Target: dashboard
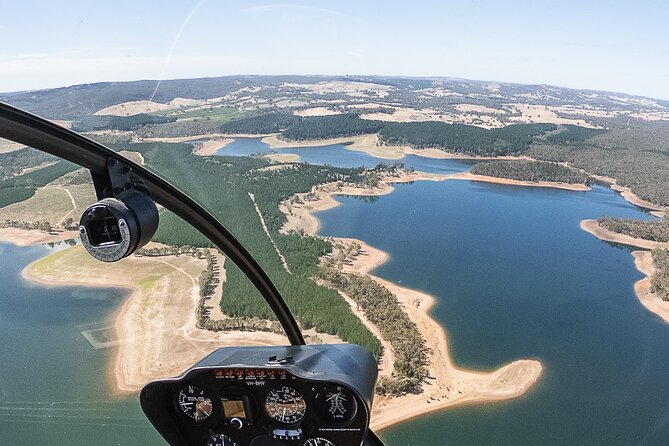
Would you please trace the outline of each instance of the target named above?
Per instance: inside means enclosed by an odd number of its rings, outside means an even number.
[[[214,352],[177,378],[154,381],[143,388],[140,398],[143,410],[154,426],[171,445],[219,446],[339,446],[361,445],[366,438],[377,373],[377,365],[369,353],[361,347],[349,344],[303,346],[223,348]]]

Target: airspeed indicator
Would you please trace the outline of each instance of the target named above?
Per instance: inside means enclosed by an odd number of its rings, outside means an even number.
[[[194,421],[199,422],[203,421],[210,417],[213,411],[213,407],[211,399],[205,395],[205,392],[196,386],[189,385],[180,390],[177,397],[177,404],[181,412],[187,417]]]

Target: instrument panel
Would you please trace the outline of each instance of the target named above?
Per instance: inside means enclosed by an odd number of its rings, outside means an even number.
[[[368,353],[360,347],[351,345],[324,346],[315,346],[247,348],[251,357],[248,364],[239,363],[234,358],[231,364],[221,363],[195,366],[179,378],[152,382],[142,392],[142,405],[149,419],[170,443],[203,446],[337,446],[361,445],[366,436],[376,373],[376,364]],[[266,351],[265,358],[259,366],[258,349]],[[341,367],[347,368],[348,373],[342,374]],[[307,363],[310,367],[309,371],[302,368]],[[234,349],[237,357],[242,349]],[[373,366],[373,371],[362,371]]]

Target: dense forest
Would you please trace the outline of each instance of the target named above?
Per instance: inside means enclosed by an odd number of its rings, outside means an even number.
[[[322,240],[311,237],[302,237],[296,234],[282,235],[278,230],[286,217],[277,209],[280,202],[296,194],[310,191],[314,185],[335,181],[349,181],[355,183],[365,180],[366,174],[363,169],[341,169],[318,166],[301,165],[299,169],[267,170],[270,162],[260,159],[240,157],[219,157],[203,158],[193,155],[191,144],[145,143],[126,146],[127,150],[141,151],[149,165],[210,210],[250,251],[272,278],[303,328],[315,327],[319,331],[337,335],[346,341],[363,345],[377,357],[382,353],[380,343],[352,313],[336,291],[316,284],[311,278],[317,270],[318,257],[331,249],[330,245]],[[253,286],[235,265],[230,264],[225,266],[227,278],[224,288],[223,311],[241,323],[251,318],[274,319],[272,312]],[[160,226],[154,240],[172,245],[209,246],[208,241],[177,217],[167,211],[161,214]],[[253,193],[273,238],[289,263],[292,275],[285,270],[269,239],[264,232],[252,202],[248,195]]]
[[[163,138],[169,138],[209,134],[221,132],[221,121],[202,119],[194,119],[192,120],[183,120],[161,124],[149,125],[139,128],[134,131],[137,135],[143,138],[152,138],[156,137]]]
[[[72,129],[78,132],[83,132],[101,130],[115,130],[128,131],[135,130],[148,125],[164,124],[176,121],[176,117],[170,116],[159,116],[140,113],[132,116],[121,116],[105,115],[101,116],[95,115],[88,115],[72,123]]]
[[[386,123],[378,121],[360,119],[357,114],[341,114],[337,115],[306,117],[288,127],[282,134],[285,139],[292,140],[303,140],[324,139],[365,134],[377,133]]]
[[[40,169],[20,175],[14,176],[0,181],[0,207],[25,200],[33,196],[37,189],[78,168],[78,166],[68,161],[61,160]]]
[[[608,133],[607,130],[587,128],[573,125],[560,125],[555,131],[548,134],[544,137],[544,141],[551,143],[564,144],[581,144],[586,140],[590,138]]]
[[[652,256],[656,269],[656,273],[651,278],[651,291],[657,295],[664,301],[669,301],[669,250],[665,249],[656,249],[652,251]]]
[[[589,176],[583,172],[557,163],[538,161],[527,161],[521,160],[503,161],[496,160],[476,163],[470,172],[474,174],[525,181],[542,181],[557,182],[573,184],[588,184],[590,180]]]
[[[385,123],[360,119],[357,114],[342,114],[326,116],[302,117],[286,113],[273,112],[231,120],[219,126],[220,133],[239,134],[258,134],[279,133],[287,140],[301,140],[324,139],[346,136],[352,136],[362,134],[377,133]]]
[[[409,392],[416,392],[420,390],[421,383],[428,376],[426,349],[424,341],[417,328],[404,311],[395,296],[386,288],[382,286],[368,276],[357,274],[345,274],[331,264],[322,268],[321,277],[337,289],[345,293],[352,298],[370,321],[377,326],[383,337],[392,345],[395,355],[393,378],[381,378],[377,390],[382,394],[400,395]]]
[[[382,128],[379,133],[379,139],[383,144],[392,145],[407,145],[417,148],[437,148],[453,152],[475,155],[493,156],[517,154],[527,150],[533,141],[547,132],[556,130],[557,126],[550,124],[518,124],[496,129],[486,129],[474,126],[459,124],[450,124],[432,121],[424,122],[389,123]]]
[[[665,219],[649,221],[611,217],[603,217],[597,220],[601,226],[610,231],[638,238],[659,242],[669,242],[669,224]]]
[[[549,161],[567,162],[576,168],[583,169],[592,174],[615,178],[620,185],[630,187],[633,192],[641,198],[659,205],[669,206],[669,122],[663,121],[655,122],[629,118],[603,120],[598,124],[612,126],[608,131],[574,128],[569,130],[575,137],[560,133],[552,134],[535,142],[528,151],[526,155],[539,159]],[[583,138],[587,133],[592,133],[589,137]]]
[[[19,174],[24,170],[36,167],[48,163],[54,163],[60,159],[45,152],[27,147],[18,150],[5,153],[0,153],[0,181]]]
[[[277,133],[301,121],[300,117],[292,114],[273,112],[243,118],[229,121],[219,126],[220,133],[239,134],[260,134]]]
[[[567,162],[576,168],[583,169],[592,174],[615,178],[620,185],[630,187],[633,192],[641,198],[656,204],[665,206],[669,205],[669,159],[666,154],[630,149],[604,149],[586,145],[578,147],[538,144],[530,149],[526,154],[532,157],[548,161]]]

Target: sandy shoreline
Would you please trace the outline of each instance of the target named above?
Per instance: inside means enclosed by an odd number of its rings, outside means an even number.
[[[656,270],[653,260],[651,252],[645,251],[635,251],[631,253],[634,258],[635,265],[639,272],[647,276],[636,282],[634,286],[636,296],[644,307],[662,319],[669,324],[669,302],[664,301],[651,292],[651,277],[655,274]]]
[[[114,394],[136,393],[148,382],[154,379],[177,375],[217,348],[225,346],[256,345],[285,345],[287,341],[283,335],[261,332],[212,332],[196,328],[195,309],[199,300],[198,276],[204,269],[206,261],[185,255],[177,256],[144,257],[132,256],[120,263],[106,264],[92,259],[80,245],[40,258],[22,270],[22,277],[46,286],[79,286],[123,289],[130,293],[112,317],[110,327],[115,333],[114,346],[118,346],[117,353],[110,355],[110,388]],[[68,270],[67,276],[62,275],[63,270]]]
[[[541,187],[552,188],[575,191],[587,191],[591,190],[591,187],[581,184],[575,184],[544,181],[526,181],[509,179],[505,178],[486,176],[473,174],[469,172],[464,172],[464,173],[449,175],[447,179],[476,181],[489,183],[527,187]]]
[[[146,305],[147,296],[133,284],[119,285],[119,280],[92,274],[96,279],[64,279],[55,275],[47,279],[31,271],[29,265],[23,272],[24,277],[49,286],[64,286],[79,285],[132,290],[114,318],[114,327],[120,342],[119,351],[114,360],[114,387],[118,393],[135,393],[150,379],[176,375],[213,349],[227,345],[273,345],[285,343],[284,337],[268,333],[231,332],[215,333],[197,329],[194,324],[195,295],[184,304],[166,301],[163,293],[157,290]],[[432,350],[429,361],[430,378],[421,394],[392,398],[376,397],[371,428],[382,429],[422,414],[461,404],[503,400],[522,396],[537,382],[542,372],[541,362],[534,360],[518,360],[491,372],[478,372],[459,369],[453,364],[448,351],[446,331],[430,317],[429,312],[435,301],[434,297],[418,291],[405,288],[371,275],[377,281],[395,293],[409,316],[416,324]],[[301,206],[284,203],[281,208],[289,217],[285,230],[301,230],[309,234],[317,234],[320,221],[312,213],[339,206],[333,195],[383,195],[393,192],[393,183],[423,180],[441,181],[449,179],[465,180],[533,187],[549,187],[579,191],[591,190],[588,186],[545,182],[527,182],[475,175],[466,172],[461,174],[441,175],[415,173],[385,180],[379,187],[363,189],[347,186],[326,185],[315,188],[317,200],[306,202]],[[583,220],[581,228],[601,239],[648,249],[669,246],[613,233],[602,228],[593,220]],[[77,237],[76,230],[59,238],[35,231],[10,230],[14,228],[1,228],[0,238],[22,246]],[[636,294],[643,305],[669,323],[669,308],[649,293],[650,281],[647,277],[635,283]],[[367,274],[388,259],[387,254],[359,241],[368,255],[356,260],[349,270]],[[665,209],[640,199],[627,188],[617,186],[614,181],[610,186],[633,204],[657,211]],[[192,285],[193,276],[172,259],[162,258],[158,262],[170,265],[174,274]],[[647,276],[652,267],[648,252],[634,252],[635,264]],[[219,150],[232,139],[213,141],[201,156]],[[435,158],[475,159],[443,153]],[[401,152],[403,157],[414,150],[404,147]],[[184,318],[173,320],[177,308]],[[173,285],[163,284],[161,290],[173,289]],[[388,154],[380,146],[377,153]],[[144,262],[157,260],[132,258]],[[166,318],[171,321],[167,326],[163,325]],[[340,239],[349,243],[356,240]],[[173,276],[170,281],[179,281]]]
[[[317,233],[320,226],[319,220],[313,213],[330,209],[341,205],[333,196],[340,195],[379,196],[389,194],[394,190],[393,183],[399,183],[417,181],[445,181],[450,176],[426,173],[415,172],[410,174],[405,174],[400,177],[392,177],[383,182],[379,186],[366,188],[347,186],[339,187],[333,183],[317,186],[310,192],[317,194],[318,200],[306,200],[306,194],[299,194],[304,204],[300,205],[291,204],[284,202],[279,207],[282,212],[287,215],[288,220],[282,229],[283,232],[298,231],[313,235]]]
[[[599,225],[598,220],[587,219],[580,222],[581,229],[593,235],[597,238],[604,241],[626,245],[643,249],[651,250],[657,248],[669,249],[669,243],[658,242],[629,236],[611,231]]]
[[[199,156],[212,156],[216,154],[220,150],[230,143],[235,140],[231,138],[217,138],[215,139],[211,139],[201,145],[194,150],[194,153]]]
[[[622,197],[629,202],[639,207],[655,212],[665,212],[666,208],[642,199],[632,192],[629,187],[619,185],[617,180],[614,178],[597,175],[590,175],[596,180],[608,184],[612,190],[619,192]]]
[[[522,396],[537,382],[542,372],[541,362],[534,360],[518,360],[490,372],[479,372],[460,369],[453,363],[449,353],[446,331],[430,317],[430,309],[436,302],[434,297],[418,291],[402,287],[370,274],[372,278],[394,293],[410,318],[416,325],[430,350],[428,361],[429,379],[423,385],[423,392],[417,395],[412,394],[393,398],[377,397],[374,404],[371,427],[379,430],[423,414],[461,404],[503,400]],[[317,199],[299,204],[283,203],[281,208],[288,218],[284,231],[295,230],[316,235],[320,223],[313,213],[334,207],[339,204],[332,196],[337,195],[383,195],[393,192],[392,183],[422,180],[446,180],[449,176],[418,174],[414,173],[388,178],[375,188],[338,187],[333,184],[316,187],[312,190]],[[366,255],[357,257],[345,270],[366,274],[389,259],[388,254],[356,239],[335,239],[344,243],[359,242]]]
[[[277,134],[263,137],[262,141],[274,149],[290,148],[319,147],[338,144],[342,144],[347,145],[347,150],[364,152],[372,157],[389,160],[400,160],[409,155],[414,155],[434,159],[488,160],[532,160],[532,158],[521,156],[508,156],[486,157],[458,154],[448,152],[434,148],[422,149],[417,149],[406,146],[396,146],[380,145],[377,134],[370,134],[326,139],[297,141],[288,141],[280,139]]]
[[[177,143],[194,141],[204,139],[224,139],[245,138],[265,138],[274,134],[237,134],[215,133],[211,133],[209,134],[202,134],[180,137],[158,137],[136,138],[135,142],[160,142]]]
[[[409,155],[414,155],[434,159],[487,160],[511,160],[539,161],[531,157],[525,156],[501,156],[491,157],[456,154],[433,148],[425,149],[417,149],[406,146],[392,146],[380,145],[377,134],[362,135],[319,140],[297,141],[287,141],[280,139],[278,134],[272,134],[261,139],[272,148],[307,147],[319,147],[337,144],[346,144],[348,150],[364,152],[373,157],[389,160],[400,160]],[[586,191],[591,190],[591,186],[543,181],[534,182],[515,180],[471,174],[467,172],[460,175],[453,175],[452,179],[465,179],[500,184],[505,184],[521,186],[547,187],[578,191]],[[619,185],[615,178],[588,174],[597,181],[608,184],[612,190],[619,192],[624,199],[635,205],[648,210],[654,215],[661,217],[665,215],[666,207],[657,205],[639,197],[628,187]]]
[[[630,254],[634,257],[635,265],[640,272],[647,277],[636,282],[634,286],[635,294],[643,306],[649,311],[655,314],[669,324],[669,302],[664,301],[650,292],[651,286],[651,277],[655,272],[655,267],[652,257],[652,253],[648,251],[634,251]],[[593,235],[600,240],[622,244],[647,250],[651,250],[657,248],[669,249],[669,243],[664,243],[637,238],[626,235],[613,232],[600,226],[596,220],[587,219],[582,221],[580,224],[581,229]]]
[[[49,233],[37,230],[27,230],[16,228],[7,227],[5,228],[0,228],[0,242],[8,243],[23,247],[32,245],[61,242],[65,240],[77,238],[79,235],[78,231],[61,231]]]

